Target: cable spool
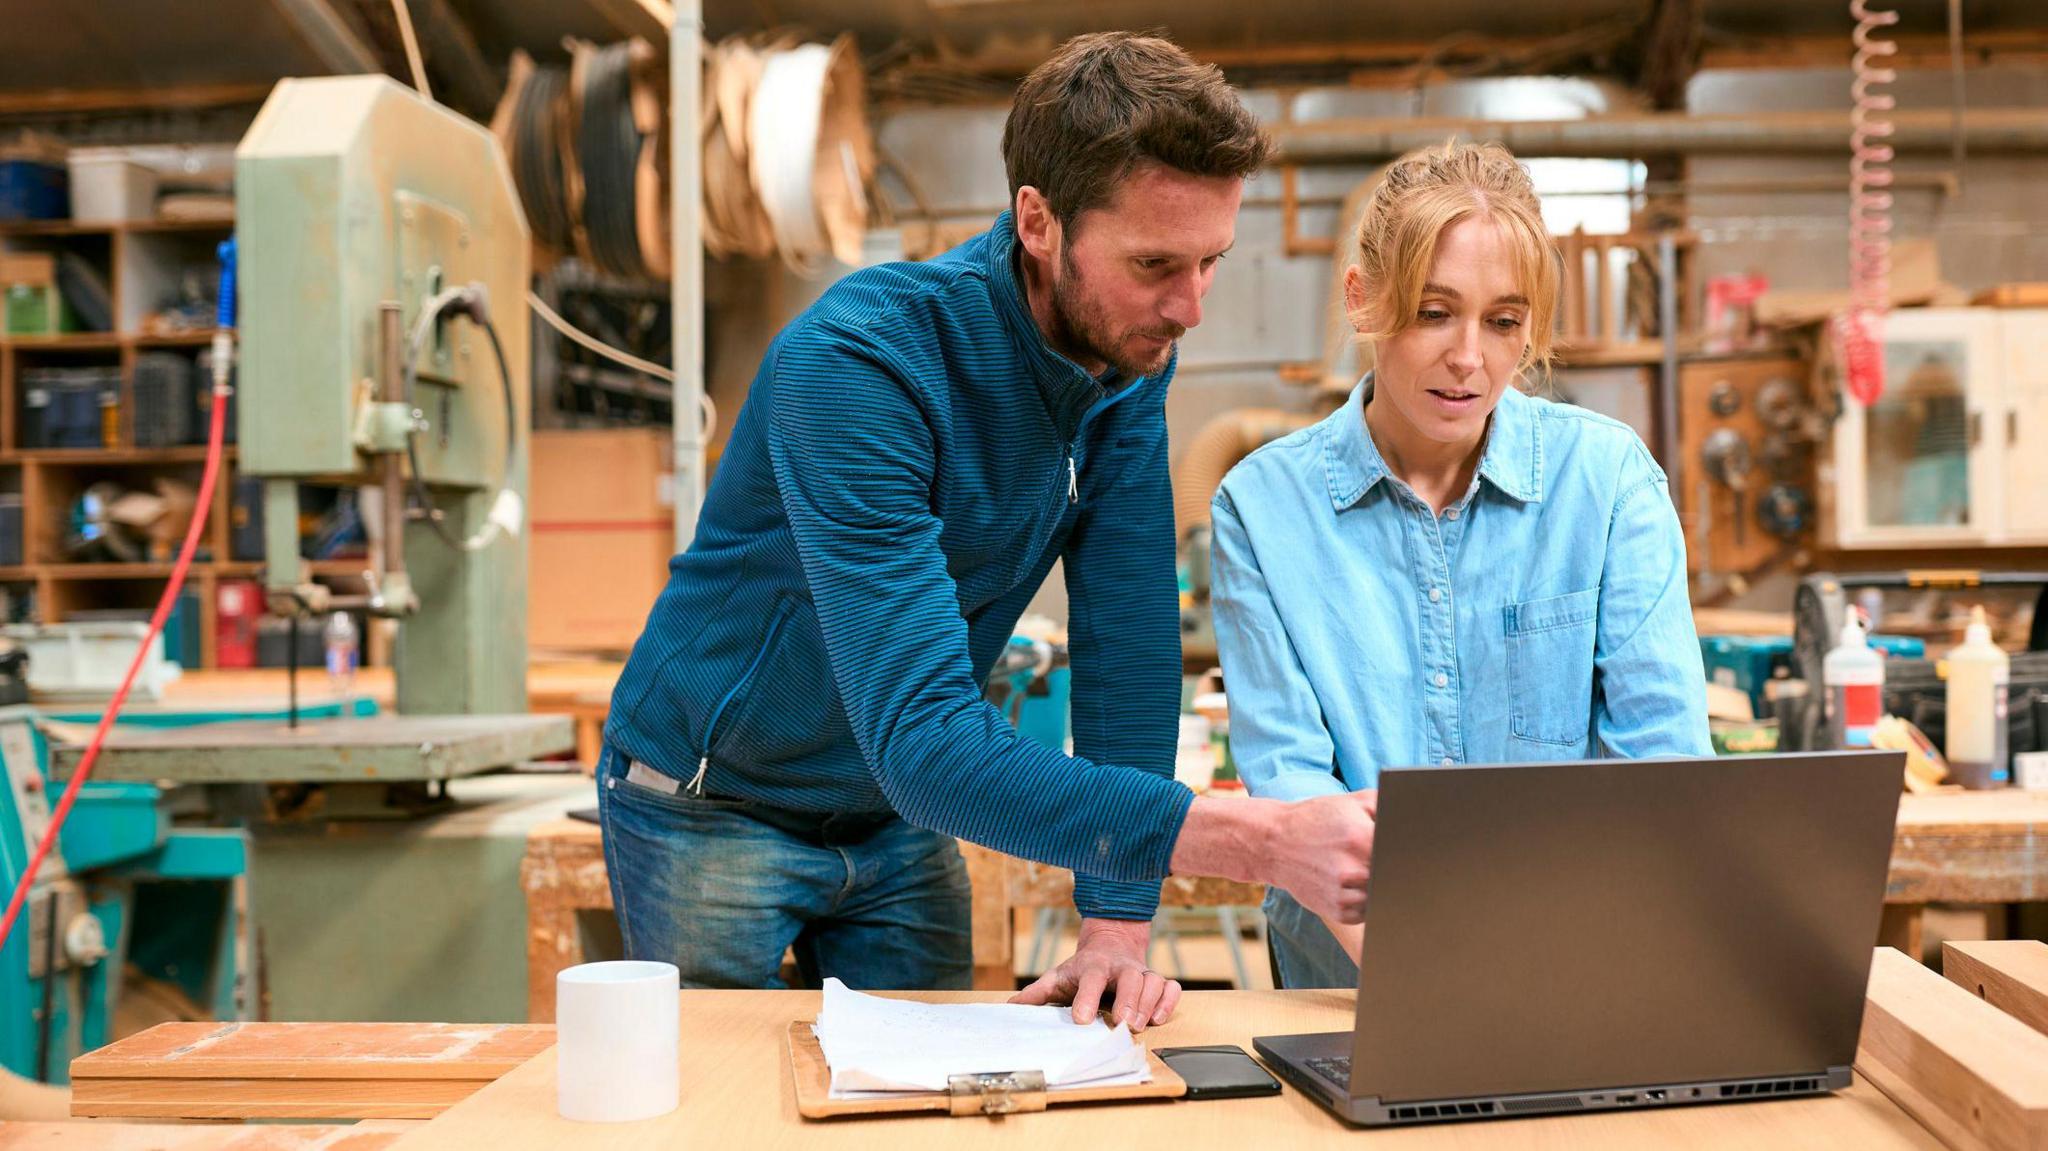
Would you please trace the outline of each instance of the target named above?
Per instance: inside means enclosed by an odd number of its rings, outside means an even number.
[[[705,52],[704,98],[700,135],[703,163],[702,215],[705,246],[715,256],[767,257],[776,251],[773,227],[750,183],[748,149],[750,107],[763,68],[764,55],[736,36]]]
[[[637,171],[644,137],[633,116],[630,44],[620,43],[593,50],[582,60],[583,84],[577,137],[583,187],[582,220],[591,260],[603,272],[631,279],[647,278],[648,270],[642,256],[638,224]]]
[[[867,212],[865,187],[875,171],[874,149],[863,109],[864,89],[851,37],[843,36],[830,47],[810,43],[767,54],[749,112],[748,158],[752,185],[772,225],[777,248],[793,267],[808,274],[827,253],[850,265],[859,261]]]
[[[568,83],[567,69],[556,67],[537,67],[525,81],[512,108],[510,167],[536,241],[557,252],[567,250],[573,241],[562,166],[561,135]]]
[[[853,38],[844,35],[829,46],[778,41],[761,46],[736,37],[706,50],[698,140],[701,151],[703,243],[712,255],[762,258],[776,253],[800,273],[813,274],[827,254],[851,265],[861,260],[877,158],[865,108],[864,76]],[[667,183],[666,75],[652,46],[638,39],[602,47],[575,42],[569,71],[536,69],[515,59],[513,84],[498,119],[537,238],[550,247],[573,252],[602,272],[629,280],[666,277],[671,259]],[[559,159],[552,168],[545,162],[551,144]]]

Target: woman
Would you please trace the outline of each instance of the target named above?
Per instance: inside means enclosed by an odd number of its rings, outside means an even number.
[[[1690,612],[1683,540],[1663,474],[1633,431],[1610,418],[1526,395],[1515,386],[1549,357],[1560,273],[1528,175],[1503,147],[1456,144],[1407,155],[1390,167],[1365,211],[1344,288],[1354,327],[1373,348],[1375,366],[1335,415],[1256,451],[1227,475],[1213,503],[1215,621],[1230,699],[1233,754],[1252,793],[1286,800],[1375,788],[1381,767],[1710,753],[1701,660]],[[1266,903],[1281,976],[1288,987],[1355,986],[1362,927],[1332,929],[1277,889]]]

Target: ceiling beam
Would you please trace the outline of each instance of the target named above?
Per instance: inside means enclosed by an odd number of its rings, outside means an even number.
[[[1854,48],[1846,31],[1838,36],[1743,39],[1730,38],[1708,43],[1701,52],[1701,69],[1847,68]],[[1972,31],[1965,42],[1965,65],[1970,68],[1996,64],[2037,65],[2048,62],[2048,29]],[[1950,49],[1947,35],[1903,34],[1892,37],[1899,49],[1886,65],[1903,70],[1947,70],[1950,66]]]
[[[1611,115],[1563,121],[1504,121],[1476,119],[1388,117],[1279,122],[1270,126],[1283,164],[1365,164],[1437,144],[1452,136],[1498,141],[1520,156],[1641,158],[1666,153],[1729,155],[1836,155],[1848,152],[1850,119],[1847,111],[1802,111],[1725,115],[1690,115],[1672,112]],[[2023,156],[2048,151],[2048,108],[1972,108],[1962,124],[1970,152]],[[1948,110],[1915,109],[1892,112],[1890,144],[1902,152],[1950,152],[1955,125]]]
[[[270,83],[185,85],[153,88],[46,89],[0,92],[0,117],[53,115],[136,110],[185,110],[255,104],[266,98],[272,87]]]
[[[498,74],[486,58],[469,26],[446,0],[407,0],[416,20],[422,56],[435,80],[434,87],[447,103],[481,120],[490,117],[504,88]]]
[[[272,0],[273,5],[295,29],[306,44],[331,72],[339,74],[380,73],[384,71],[381,60],[356,25],[327,0]]]
[[[1653,110],[1674,111],[1685,109],[1687,88],[1699,62],[1704,32],[1704,0],[1656,0],[1652,11],[1643,24],[1634,46],[1636,55],[1635,86],[1646,96]]]
[[[675,18],[673,5],[666,0],[587,0],[588,5],[617,29],[622,37],[639,36],[651,41],[665,57],[670,28]]]

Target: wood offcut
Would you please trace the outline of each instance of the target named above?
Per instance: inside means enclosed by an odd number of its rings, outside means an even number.
[[[1944,942],[1941,972],[1949,980],[2035,1030],[2048,1034],[2048,944],[2037,940]]]
[[[1896,950],[1881,948],[1873,961],[1855,1069],[1949,1146],[2010,1151],[2035,1151],[2048,1145],[2048,1038]]]
[[[553,1044],[553,1028],[525,1025],[408,1023],[174,1023],[160,1025],[76,1059],[71,1067],[74,1116],[165,1119],[425,1119],[434,1117]]]

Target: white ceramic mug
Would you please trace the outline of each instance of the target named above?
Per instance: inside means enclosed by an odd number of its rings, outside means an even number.
[[[556,1006],[558,1112],[565,1119],[590,1122],[626,1122],[657,1117],[676,1109],[679,1089],[679,971],[672,963],[616,961],[581,964],[558,973]]]

